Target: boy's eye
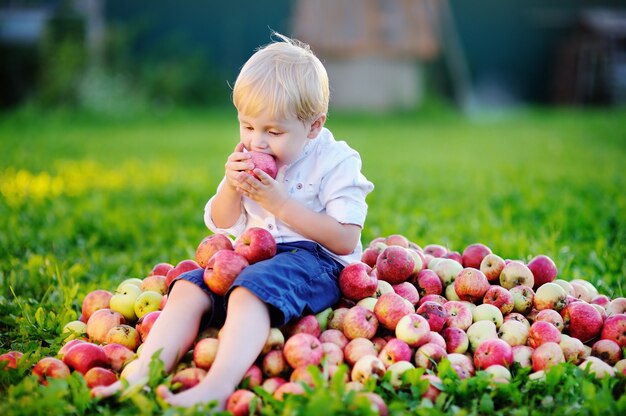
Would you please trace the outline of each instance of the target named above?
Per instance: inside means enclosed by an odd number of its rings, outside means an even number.
[[[270,131],[268,132],[270,135],[277,136],[279,135],[282,134],[281,132],[277,131]]]

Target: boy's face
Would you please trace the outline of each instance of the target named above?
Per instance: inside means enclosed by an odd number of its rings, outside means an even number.
[[[240,128],[240,140],[247,150],[267,153],[274,156],[279,167],[292,163],[299,157],[308,140],[317,137],[325,120],[325,116],[312,122],[304,122],[294,117],[285,119],[277,119],[264,112],[254,117],[238,113]]]

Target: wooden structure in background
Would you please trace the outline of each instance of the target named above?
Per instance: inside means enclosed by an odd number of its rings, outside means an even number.
[[[439,54],[437,0],[296,0],[292,21],[293,35],[309,44],[326,65],[331,81],[332,97],[331,104],[336,108],[376,110],[413,107],[421,100],[422,82],[420,62],[434,59]]]

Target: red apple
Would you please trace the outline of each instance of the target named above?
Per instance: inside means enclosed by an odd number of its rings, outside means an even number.
[[[102,347],[88,342],[81,342],[70,348],[65,354],[63,358],[63,362],[70,367],[84,375],[88,370],[94,367],[108,367],[109,364],[107,356]]]
[[[343,349],[336,344],[331,342],[322,342],[323,356],[323,361],[328,365],[340,365],[344,363],[344,356]]]
[[[194,260],[190,259],[179,261],[174,268],[167,272],[166,277],[166,283],[168,287],[169,287],[173,280],[180,275],[186,272],[197,269],[202,267]]]
[[[371,339],[376,333],[379,323],[374,312],[360,305],[356,305],[347,311],[344,317],[342,326],[344,335],[350,340],[361,337]]]
[[[220,296],[224,296],[236,278],[243,269],[250,264],[245,257],[235,251],[222,249],[218,251],[210,258],[204,273],[204,281],[212,292]]]
[[[305,365],[319,365],[323,355],[323,351],[320,340],[312,335],[305,333],[300,333],[294,335],[286,340],[283,351],[285,358],[290,366],[294,368]]]
[[[555,326],[548,322],[542,321],[537,321],[533,323],[528,331],[528,343],[531,347],[536,348],[545,343],[548,342],[560,343],[561,337],[561,333]]]
[[[495,283],[499,281],[500,274],[505,266],[505,261],[501,257],[494,253],[490,253],[485,256],[481,262],[479,268],[483,273],[490,283]]]
[[[255,364],[252,364],[246,372],[243,377],[242,382],[246,385],[248,389],[253,389],[256,387],[261,385],[263,378],[263,374],[261,368]]]
[[[109,304],[110,300],[113,295],[112,293],[106,290],[99,289],[88,293],[83,299],[82,308],[82,315],[84,322],[88,321],[93,312],[100,309],[105,309],[109,308]]]
[[[431,331],[440,332],[443,328],[446,322],[448,317],[446,309],[441,304],[431,301],[427,301],[420,305],[415,313],[424,317],[428,321],[429,325]]]
[[[444,256],[448,251],[448,249],[444,246],[437,244],[429,244],[424,247],[424,253],[432,256],[436,258],[439,258]]]
[[[459,301],[449,301],[445,303],[444,302],[443,306],[446,312],[446,322],[445,327],[451,327],[458,328],[464,331],[468,329],[473,322],[473,316],[471,311],[468,306],[463,303]]]
[[[371,267],[375,267],[378,257],[387,246],[384,242],[377,242],[370,245],[363,250],[361,258],[361,262],[365,263]]]
[[[540,311],[535,318],[535,322],[539,321],[543,321],[548,322],[554,325],[559,331],[563,331],[564,327],[564,324],[562,316],[559,313],[552,309],[545,309]]]
[[[386,370],[384,363],[376,356],[367,355],[362,357],[353,365],[351,373],[351,380],[364,383],[373,378],[378,379],[382,378]]]
[[[409,248],[410,242],[408,238],[403,235],[399,234],[394,234],[387,236],[384,241],[384,243],[388,246],[400,246],[404,248]]]
[[[380,395],[376,393],[372,392],[359,392],[357,396],[362,396],[366,398],[371,404],[371,408],[374,414],[381,416],[389,416],[389,410],[386,404]]]
[[[234,246],[234,251],[240,254],[247,260],[249,264],[253,264],[257,262],[271,258],[276,254],[277,247],[276,242],[272,234],[266,229],[259,227],[252,227],[245,230],[236,240]]]
[[[394,292],[384,294],[379,298],[374,307],[374,313],[379,323],[389,330],[394,331],[399,320],[406,315],[415,312],[415,309],[412,304],[402,297]]]
[[[434,370],[439,362],[447,356],[447,352],[444,348],[437,344],[428,342],[417,349],[415,353],[414,360],[416,366],[422,368],[429,370]]]
[[[485,256],[492,253],[491,249],[483,244],[479,243],[475,243],[468,246],[463,250],[462,257],[462,263],[465,268],[471,267],[469,268],[479,269],[481,263]]]
[[[523,263],[519,261],[511,261],[504,267],[500,275],[500,285],[506,289],[510,289],[516,286],[521,286],[519,285],[527,286],[531,288],[534,286],[534,276],[528,267]]]
[[[395,338],[391,338],[383,347],[381,351],[379,352],[378,357],[384,364],[387,369],[391,364],[401,361],[410,361],[412,357],[412,351],[409,345],[405,342],[399,339]]]
[[[158,311],[153,311],[149,312],[140,318],[137,322],[135,326],[141,338],[142,342],[145,342],[149,333],[158,317],[160,316],[161,312],[160,310]]]
[[[485,294],[490,287],[489,281],[481,271],[475,268],[470,267],[466,267],[459,273],[454,281],[454,289],[460,300],[468,301],[474,303],[480,300],[482,300]]]
[[[514,301],[513,296],[510,291],[498,285],[492,285],[487,291],[483,299],[483,303],[490,304],[495,306],[501,311],[504,316],[512,312],[515,305]]]
[[[277,377],[281,377],[287,373],[289,369],[289,366],[286,360],[282,349],[278,350],[272,350],[264,355],[261,364],[261,368],[264,375],[268,378]]]
[[[84,374],[84,376],[86,383],[89,388],[93,388],[97,386],[107,386],[117,381],[117,377],[115,373],[109,369],[100,367],[93,367]]]
[[[422,269],[417,275],[412,278],[412,282],[416,287],[420,296],[423,297],[432,294],[437,295],[441,295],[443,290],[442,282],[436,272],[430,269]]]
[[[600,312],[591,305],[585,302],[575,302],[567,305],[561,312],[564,323],[564,330],[574,337],[579,339],[584,343],[590,341],[599,335],[603,327],[603,322]]]
[[[37,362],[37,364],[33,367],[32,372],[38,379],[41,384],[47,385],[47,378],[56,378],[65,379],[70,376],[70,369],[64,362],[59,359],[52,357],[44,357]]]
[[[406,281],[392,286],[394,292],[401,296],[405,299],[409,301],[412,305],[416,305],[419,300],[419,294],[416,288],[412,283]]]
[[[452,367],[457,374],[461,380],[468,378],[474,375],[475,371],[475,368],[473,364],[473,359],[468,356],[468,355],[460,353],[448,353],[447,358],[450,362]]]
[[[441,334],[444,339],[446,347],[446,351],[448,354],[453,353],[459,353],[463,354],[468,350],[469,344],[469,340],[467,335],[465,331],[459,328],[449,327],[443,330]]]
[[[302,395],[306,392],[302,384],[295,382],[286,382],[278,387],[275,391],[273,395],[274,398],[279,401],[283,401],[286,395]]]
[[[614,366],[622,357],[622,350],[620,346],[614,341],[607,339],[600,339],[593,344],[591,352],[591,355],[599,358],[603,361],[612,366]]]
[[[226,411],[227,411],[233,414],[233,416],[248,416],[250,413],[250,407],[253,400],[256,400],[256,405],[254,405],[258,413],[261,408],[261,401],[256,394],[249,390],[243,389],[238,389],[233,392],[228,398],[226,404]]]
[[[315,337],[319,337],[321,333],[321,328],[317,319],[315,315],[310,314],[301,316],[298,320],[291,324],[284,326],[283,329],[287,338],[288,338],[298,333],[307,333],[312,335]]]
[[[398,246],[388,246],[378,257],[376,265],[378,279],[386,281],[393,285],[406,281],[414,271],[415,265],[415,259],[408,249]]]
[[[153,291],[161,294],[162,295],[166,295],[168,287],[166,281],[166,276],[162,275],[152,275],[144,278],[142,281],[140,289],[143,291]]]
[[[175,373],[172,378],[172,387],[175,392],[179,392],[190,389],[198,384],[206,375],[206,371],[203,369],[195,367],[189,367],[181,370]]]
[[[559,343],[553,342],[547,342],[540,345],[533,351],[531,359],[533,371],[547,370],[554,365],[565,362],[565,357]]]
[[[377,356],[379,352],[376,349],[373,342],[369,339],[365,338],[355,338],[348,343],[344,349],[344,356],[346,361],[348,365],[352,366],[362,357],[366,355],[370,355]]]
[[[118,372],[122,370],[124,366],[135,358],[135,352],[123,345],[115,343],[112,343],[101,346],[106,355],[111,368],[113,371]]]
[[[149,275],[162,275],[166,276],[169,271],[175,267],[171,264],[167,262],[161,262],[154,265]]]
[[[271,177],[275,179],[278,172],[277,164],[273,156],[269,154],[261,152],[255,151],[249,151],[248,153],[250,156],[250,161],[254,164],[254,168],[250,170],[246,170],[245,172],[256,177],[258,180],[258,176],[254,173],[254,169],[259,169],[266,173]]]
[[[234,249],[232,241],[229,237],[223,234],[214,234],[204,238],[199,244],[196,250],[195,260],[201,268],[206,268],[209,259],[218,251],[222,249],[232,250]]]
[[[501,365],[507,367],[511,365],[513,361],[513,356],[512,347],[504,341],[500,339],[487,339],[480,344],[476,349],[474,353],[474,364],[477,369],[485,369],[492,365]]]
[[[287,382],[284,378],[280,377],[269,377],[264,380],[261,387],[266,391],[271,394],[275,394],[274,393],[278,388],[279,387]]]
[[[107,335],[110,329],[118,325],[125,323],[125,320],[121,313],[106,308],[97,310],[91,315],[87,323],[87,335],[91,341],[100,344],[106,342]]]
[[[534,290],[536,291],[539,287],[545,283],[552,282],[556,279],[558,272],[557,268],[553,260],[549,257],[545,255],[537,255],[527,265],[533,274],[534,278]]]
[[[320,334],[319,338],[322,343],[326,343],[328,342],[333,343],[339,346],[343,350],[349,341],[342,331],[335,329],[330,328],[324,331]]]
[[[616,314],[611,316],[607,317],[602,328],[601,333],[601,339],[606,339],[611,340],[615,342],[622,348],[626,348],[626,314]]]
[[[405,342],[412,347],[417,347],[426,342],[430,336],[430,327],[427,320],[417,313],[411,313],[401,318],[397,323],[395,330],[395,334],[397,338]]]
[[[372,274],[372,268],[368,265],[362,262],[355,262],[346,266],[340,273],[338,282],[342,295],[346,298],[354,301],[358,301],[364,298],[373,296],[375,293],[378,286],[378,281],[376,276]]]
[[[205,370],[209,370],[213,363],[216,355],[219,343],[218,339],[214,338],[203,338],[196,343],[193,350],[193,361],[196,366]]]
[[[587,351],[587,347],[578,339],[570,336],[566,334],[562,334],[561,337],[560,346],[563,352],[566,361],[571,362],[576,365],[580,364],[588,355]]]
[[[0,356],[0,366],[2,363],[6,363],[5,370],[10,368],[11,369],[16,369],[23,355],[23,353],[19,351],[10,351],[1,355]],[[80,340],[75,340],[78,341]]]

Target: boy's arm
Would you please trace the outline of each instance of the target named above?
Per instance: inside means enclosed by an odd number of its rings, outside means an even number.
[[[322,245],[332,252],[338,255],[347,255],[353,252],[358,243],[361,227],[355,224],[343,223],[329,215],[312,210],[303,204],[289,196],[285,188],[260,169],[254,169],[255,174],[261,179],[258,180],[244,173],[239,177],[240,183],[240,189],[243,195],[253,200],[301,235]]]
[[[228,228],[234,225],[240,217],[241,213],[242,195],[237,189],[239,185],[237,178],[241,176],[243,170],[252,169],[254,166],[250,160],[249,154],[243,152],[244,147],[242,143],[238,143],[235,148],[233,153],[229,156],[225,165],[225,179],[219,188],[210,205],[212,222],[219,228]]]
[[[334,218],[326,214],[315,212],[294,199],[288,198],[278,209],[274,214],[278,218],[297,232],[305,237],[317,242],[325,247],[332,252],[338,255],[347,255],[353,252],[358,242],[361,230],[360,226],[353,224],[344,224],[339,222]]]

